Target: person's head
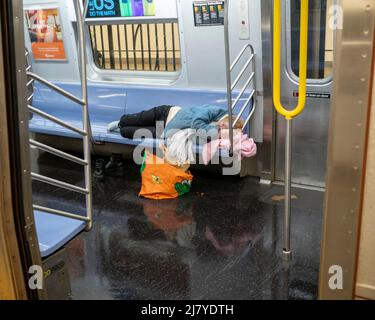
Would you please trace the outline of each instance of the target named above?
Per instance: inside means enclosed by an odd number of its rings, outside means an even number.
[[[225,115],[222,119],[219,120],[218,124],[221,129],[228,129],[229,127],[229,115]],[[234,127],[234,129],[237,129],[242,130],[244,126],[244,121],[240,118],[237,122]],[[233,115],[232,117],[233,125],[237,117]]]

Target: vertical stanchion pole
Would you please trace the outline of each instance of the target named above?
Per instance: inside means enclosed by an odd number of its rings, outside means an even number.
[[[285,159],[285,193],[284,224],[283,226],[284,230],[283,251],[283,255],[284,259],[289,261],[291,258],[291,245],[290,247],[291,239],[291,179],[291,175],[292,153],[292,120],[287,118],[286,123],[286,128]]]
[[[306,106],[307,63],[308,55],[308,32],[309,10],[309,0],[301,0],[300,31],[300,44],[299,81],[298,104],[295,109],[291,110],[285,109],[281,103],[281,45],[282,39],[281,35],[282,25],[282,0],[274,0],[273,31],[274,40],[273,47],[273,100],[276,111],[286,119],[285,168],[285,201],[284,224],[283,229],[284,233],[283,246],[283,257],[287,262],[292,258],[291,247],[291,174],[292,152],[292,120],[301,114]]]
[[[84,158],[87,163],[85,167],[85,188],[89,191],[86,197],[87,218],[89,218],[89,222],[86,229],[88,231],[92,230],[93,222],[93,210],[91,164],[91,140],[92,134],[91,130],[88,103],[87,71],[87,66],[86,49],[84,31],[84,18],[79,1],[74,1],[75,8],[77,19],[78,40],[81,83],[82,97],[83,102],[84,102],[82,115],[83,119],[83,128],[87,135],[83,138]],[[88,3],[85,3],[85,14]]]
[[[234,138],[233,125],[233,117],[232,88],[231,67],[230,50],[229,27],[229,0],[225,0],[224,7],[225,12],[224,25],[224,29],[225,51],[226,75],[227,93],[227,104],[229,120],[229,137],[231,146],[230,147],[230,156],[233,156],[233,142]]]

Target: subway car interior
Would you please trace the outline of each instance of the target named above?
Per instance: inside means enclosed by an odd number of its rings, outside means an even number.
[[[372,131],[371,106],[375,1],[369,0],[14,0],[1,2],[1,95],[4,102],[0,115],[1,129],[8,136],[0,143],[2,161],[7,158],[11,180],[0,188],[8,186],[12,195],[8,204],[4,201],[0,229],[15,228],[8,238],[4,230],[5,252],[17,248],[18,255],[9,264],[15,273],[13,285],[27,289],[14,297],[47,300],[270,300],[375,299],[374,256],[371,249],[375,242],[369,227],[375,225],[368,175],[372,168],[368,157]],[[42,286],[33,277],[40,266],[43,276]],[[215,136],[201,142],[209,127]]]

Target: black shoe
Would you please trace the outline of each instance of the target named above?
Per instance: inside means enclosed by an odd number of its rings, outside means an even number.
[[[121,154],[113,154],[110,159],[110,160],[105,167],[105,172],[107,175],[114,176],[122,176],[124,173],[124,165],[123,161],[122,156]]]
[[[101,159],[97,159],[95,164],[95,168],[94,175],[93,175],[95,179],[102,180],[104,179],[105,165],[105,160]]]

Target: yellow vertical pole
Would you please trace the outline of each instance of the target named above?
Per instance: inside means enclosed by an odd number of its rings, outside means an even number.
[[[281,41],[282,19],[282,4],[281,0],[274,0],[274,19],[273,34],[274,38],[273,55],[273,97],[274,105],[278,113],[283,116],[286,120],[285,163],[285,202],[284,225],[284,236],[283,255],[286,260],[291,260],[291,247],[290,243],[291,233],[291,184],[292,150],[292,120],[303,112],[306,105],[307,62],[308,54],[308,30],[309,8],[309,0],[301,0],[300,44],[299,79],[299,89],[298,104],[296,108],[292,110],[288,110],[282,106],[281,101]]]

